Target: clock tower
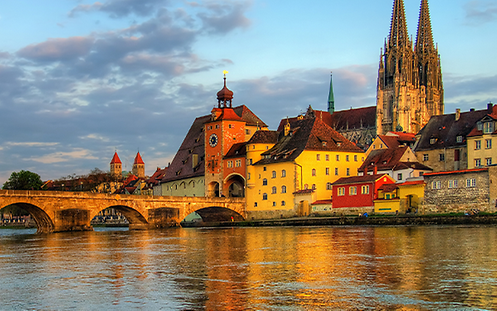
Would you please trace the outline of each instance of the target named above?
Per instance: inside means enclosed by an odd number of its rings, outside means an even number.
[[[245,142],[245,122],[241,117],[237,115],[232,106],[233,92],[227,88],[226,83],[226,72],[225,72],[223,89],[217,92],[218,106],[211,111],[211,117],[210,121],[205,123],[204,127],[205,137],[205,189],[206,196],[228,196],[224,181],[225,177],[223,158],[233,146],[235,144],[241,143]]]

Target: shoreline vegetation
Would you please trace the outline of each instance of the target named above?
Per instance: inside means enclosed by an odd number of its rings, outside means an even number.
[[[492,214],[488,213],[480,213],[476,215],[466,215],[462,213],[450,213],[446,214],[418,215],[370,215],[366,217],[362,216],[338,216],[332,217],[316,216],[280,219],[258,220],[250,220],[235,222],[215,222],[207,223],[199,221],[182,222],[181,226],[185,228],[218,227],[253,227],[312,226],[407,226],[446,225],[486,225],[497,224],[497,213]],[[23,229],[36,228],[36,226],[23,224],[16,225],[12,224],[4,224],[0,229]],[[128,224],[92,224],[93,227],[128,227]]]

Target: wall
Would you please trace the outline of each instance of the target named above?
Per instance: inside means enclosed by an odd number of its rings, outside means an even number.
[[[419,162],[433,169],[433,172],[437,172],[459,170],[468,169],[468,155],[466,147],[462,147],[460,148],[441,149],[431,150],[421,150],[416,152],[416,156]],[[459,150],[460,158],[459,156],[460,161],[456,162],[455,159],[455,149]],[[445,154],[445,161],[440,161],[440,154]],[[423,160],[426,153],[429,158],[427,162]]]
[[[492,158],[492,163],[496,164],[497,160],[495,148],[497,148],[497,139],[492,139],[492,135],[488,134],[484,134],[486,135],[472,137],[468,137],[467,143],[468,147],[468,169],[476,168],[475,159],[481,159],[481,166],[486,166],[486,158]],[[475,149],[475,141],[479,140],[481,144],[481,148],[478,150]],[[486,148],[486,140],[488,139],[492,140],[491,148]]]
[[[199,197],[205,197],[204,177],[194,177],[196,178],[183,179],[181,180],[164,183],[160,185],[161,189],[161,196],[176,196]],[[155,187],[154,186],[154,195],[159,191],[155,191]]]

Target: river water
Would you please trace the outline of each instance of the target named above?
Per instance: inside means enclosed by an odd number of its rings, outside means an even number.
[[[131,231],[116,229],[97,229],[93,232],[63,233],[37,235],[34,230],[0,230],[0,310],[119,310],[128,309],[151,310],[448,310],[497,310],[497,226],[441,226],[437,227],[300,227],[205,229],[172,229],[160,231]]]

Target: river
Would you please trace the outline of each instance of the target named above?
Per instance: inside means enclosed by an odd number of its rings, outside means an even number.
[[[152,310],[427,310],[497,310],[497,226],[429,226],[423,227],[302,227],[201,229],[172,229],[160,231],[129,231],[121,229],[96,228],[94,232],[60,233],[39,236],[31,229],[0,229],[0,310],[118,310],[129,309]]]

